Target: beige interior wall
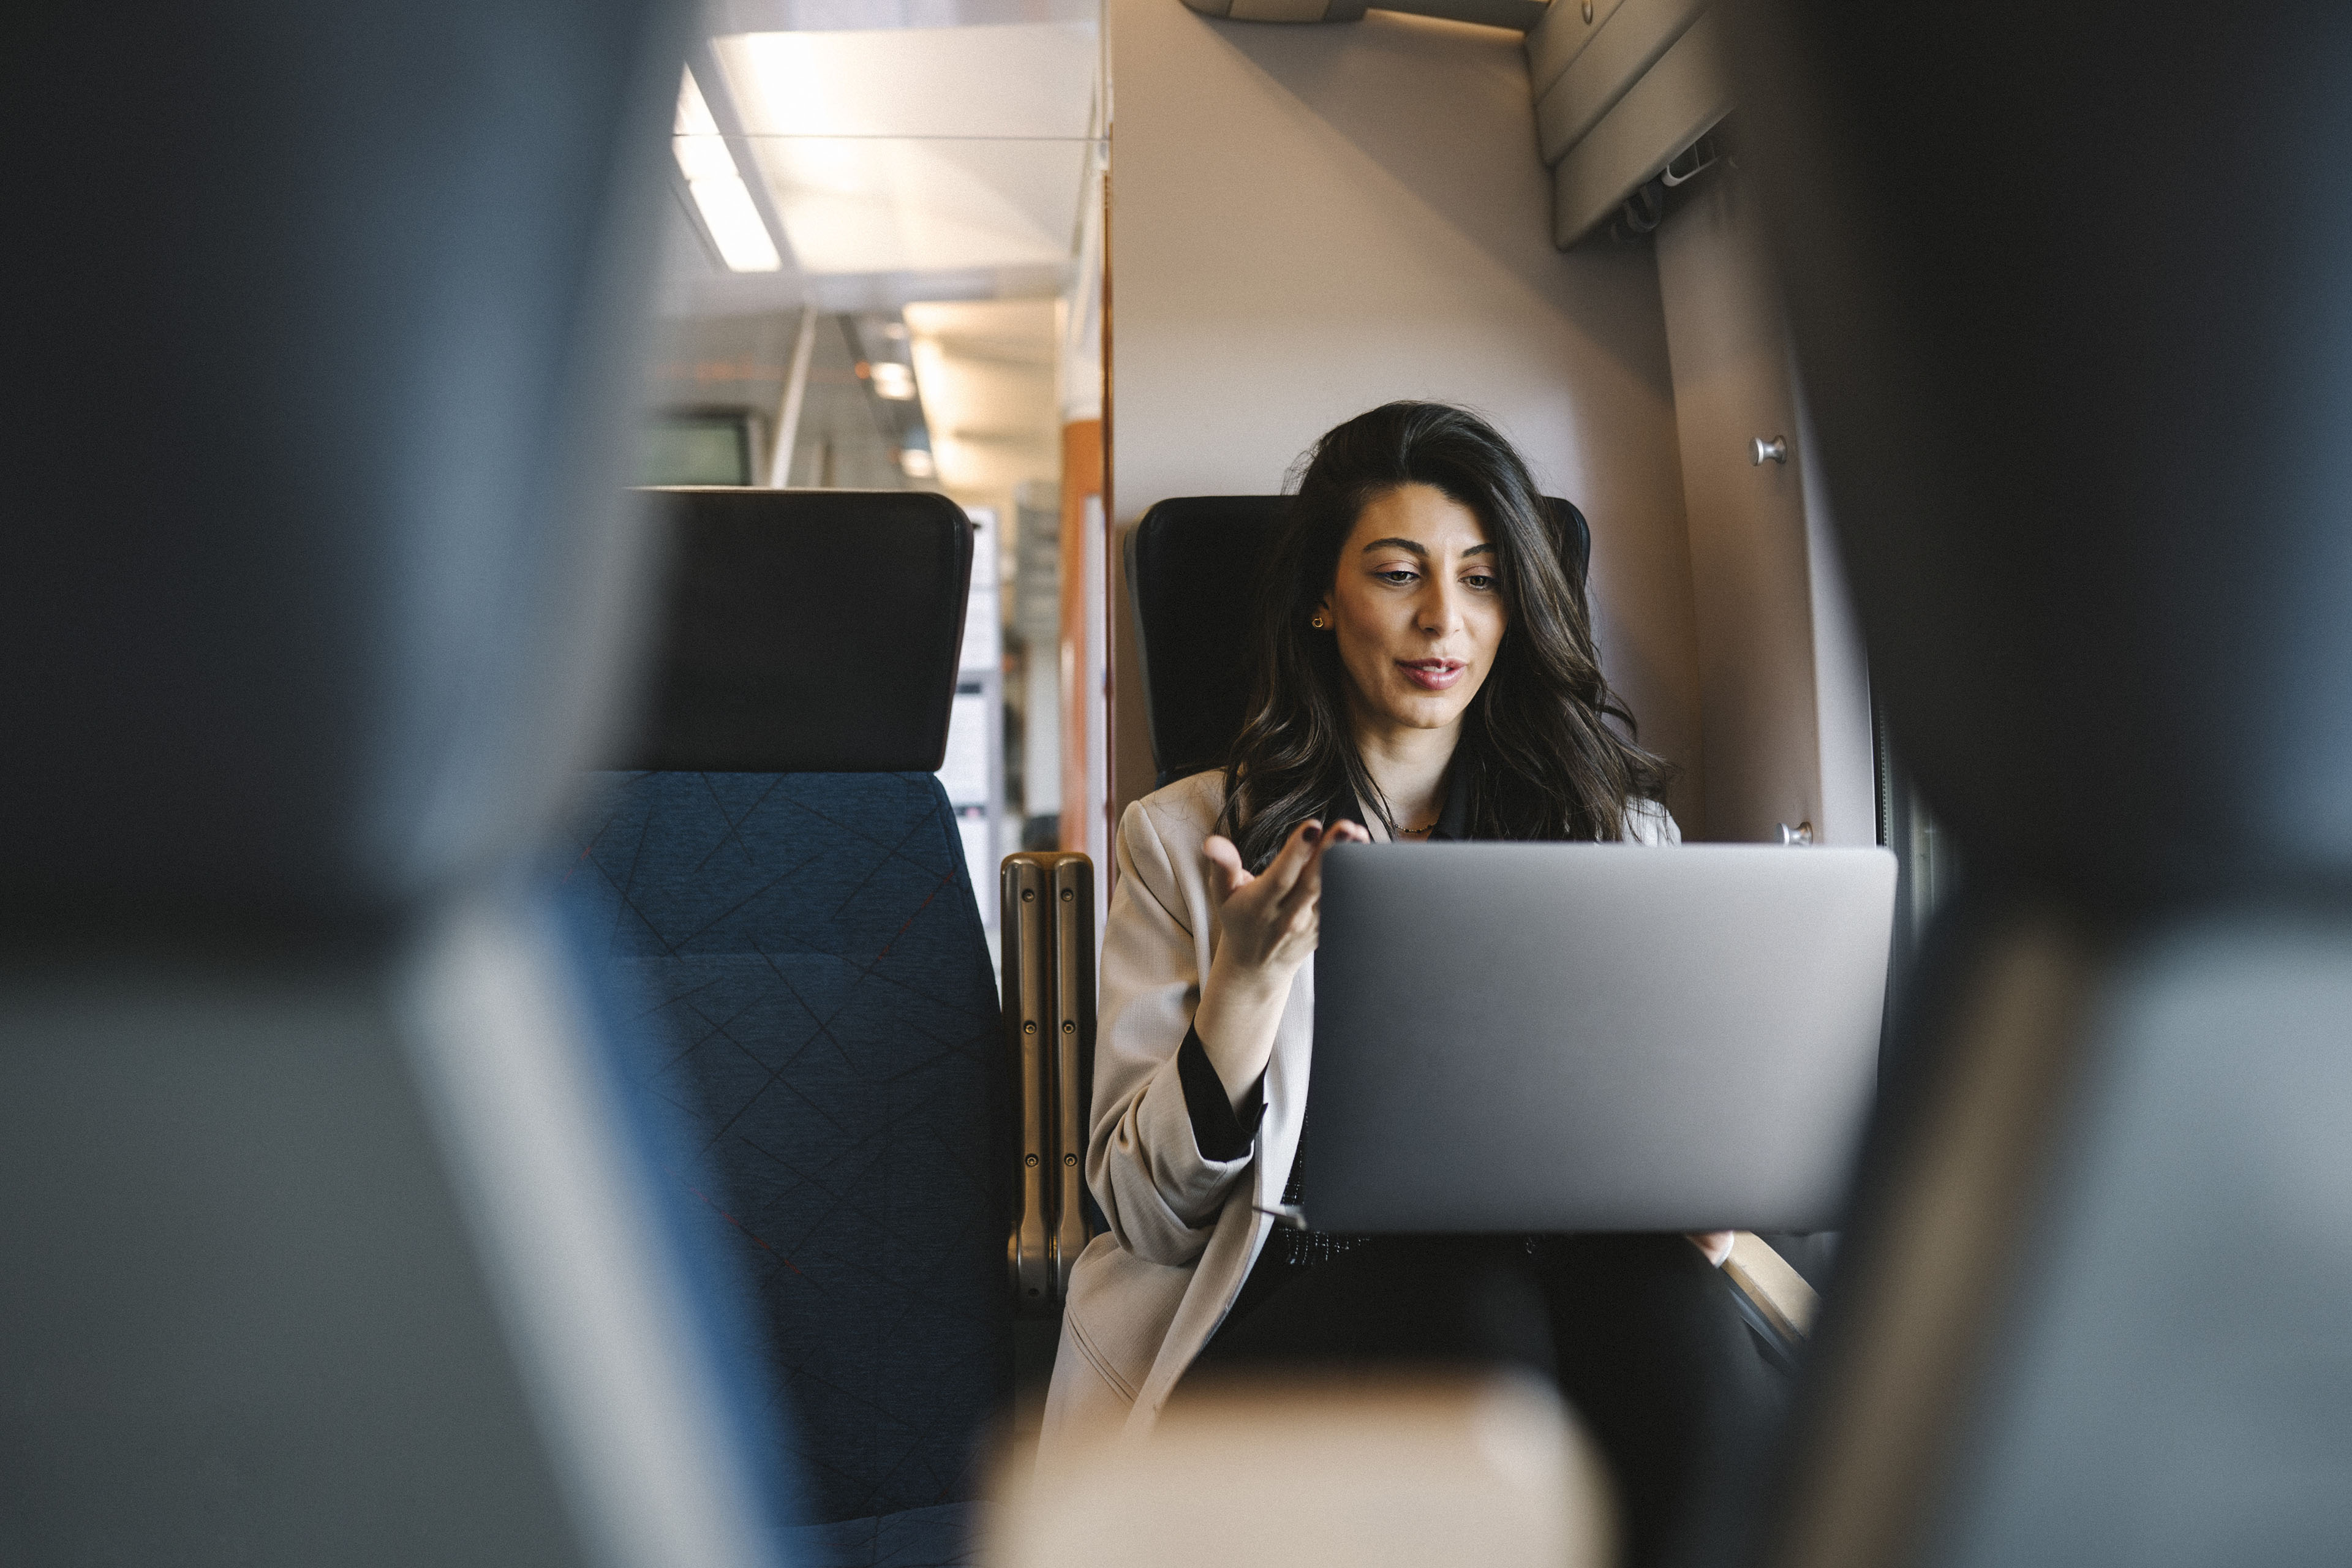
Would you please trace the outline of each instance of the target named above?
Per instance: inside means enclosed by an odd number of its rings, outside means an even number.
[[[1707,837],[1738,841],[1774,841],[1780,825],[1812,824],[1815,842],[1868,845],[1876,838],[1864,658],[1845,598],[1818,484],[1807,482],[1808,447],[1776,294],[1769,283],[1752,193],[1730,174],[1712,181],[1660,227],[1655,247],[1675,386],[1699,654]],[[1785,442],[1789,461],[1756,463],[1751,446],[1756,438]]]
[[[1692,769],[1673,805],[1699,831],[1697,659],[1673,401],[1655,269],[1647,250],[1557,253],[1549,243],[1549,180],[1538,158],[1524,58],[1516,34],[1379,13],[1351,25],[1290,26],[1212,22],[1171,0],[1109,0],[1114,115],[1111,162],[1110,309],[1112,506],[1122,531],[1160,498],[1182,494],[1271,492],[1310,440],[1338,421],[1391,397],[1457,399],[1484,410],[1521,447],[1549,489],[1579,502],[1594,526],[1593,588],[1605,664],[1653,748]],[[1118,679],[1118,803],[1150,790],[1151,768],[1138,681]],[[1122,583],[1114,608],[1116,674],[1137,668]]]

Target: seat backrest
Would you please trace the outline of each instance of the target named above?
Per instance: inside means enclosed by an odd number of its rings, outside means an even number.
[[[1150,731],[1159,786],[1223,763],[1245,718],[1258,569],[1289,500],[1286,496],[1173,497],[1151,506],[1128,538],[1125,566],[1136,618]],[[1576,584],[1586,580],[1591,547],[1590,529],[1580,510],[1565,500],[1546,498],[1559,537],[1563,564]]]
[[[304,12],[231,1],[98,36],[87,16],[29,13],[0,64],[0,125],[22,146],[112,93],[145,108],[91,126],[20,171],[15,210],[42,239],[13,258],[13,280],[43,305],[13,320],[0,429],[13,490],[0,621],[10,768],[0,791],[0,1562],[222,1564],[766,1564],[781,1547],[726,1365],[649,1145],[611,1070],[625,1026],[601,1014],[527,875],[612,704],[640,584],[620,509],[635,384],[626,353],[647,295],[680,39],[662,5],[630,0],[532,0]],[[154,225],[142,243],[121,243],[131,211]]]
[[[1740,6],[1744,163],[1771,203],[1790,317],[1879,703],[1924,795],[1960,842],[1971,885],[1931,947],[1886,1059],[1890,1090],[1826,1308],[1810,1412],[1769,1540],[1770,1561],[1810,1567],[2341,1563],[2352,1558],[2352,1173],[2340,1130],[2352,1110],[2352,482],[2339,435],[2352,405],[2340,298],[2352,247],[2336,194],[2279,172],[2275,149],[2352,150],[2352,14],[2255,3],[2218,28],[2117,3],[2073,6],[2026,51],[1941,49],[1919,16],[1851,0]]]
[[[671,574],[656,637],[655,700],[642,734],[624,752],[639,768],[603,776],[598,807],[581,820],[564,887],[601,964],[635,992],[667,1047],[653,1085],[708,1154],[721,1192],[702,1193],[708,1222],[756,1283],[765,1359],[795,1415],[792,1433],[815,1520],[859,1519],[954,1503],[973,1495],[973,1442],[1010,1395],[1010,1303],[1004,1264],[1002,1045],[989,957],[956,823],[940,783],[972,548],[970,521],[944,497],[911,492],[685,490],[647,492]]]

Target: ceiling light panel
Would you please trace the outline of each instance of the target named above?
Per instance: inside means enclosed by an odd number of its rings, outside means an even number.
[[[1103,12],[1103,0],[703,0],[702,14],[710,36],[784,31],[858,31],[959,27],[1056,21],[1096,25]]]
[[[712,40],[746,133],[756,136],[1085,139],[1095,133],[1100,50],[1097,28],[1090,22],[1043,22],[998,26],[831,32],[762,32],[719,37]]]
[[[704,224],[725,265],[734,272],[778,271],[782,256],[690,70],[684,70],[675,121],[674,153]]]
[[[754,155],[802,270],[819,275],[917,272],[1063,264],[1070,259],[1089,153],[1087,143],[1061,142],[971,142],[793,138],[761,140]]]

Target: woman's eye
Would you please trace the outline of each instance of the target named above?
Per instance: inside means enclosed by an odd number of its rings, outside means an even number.
[[[1484,592],[1491,590],[1497,586],[1497,579],[1491,574],[1475,574],[1463,578],[1465,584],[1476,591]]]
[[[1409,569],[1400,567],[1375,574],[1380,580],[1394,584],[1403,584],[1412,582],[1418,574]]]

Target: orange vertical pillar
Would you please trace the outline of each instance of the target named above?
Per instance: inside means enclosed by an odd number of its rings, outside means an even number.
[[[1108,721],[1102,675],[1107,667],[1108,649],[1090,646],[1089,628],[1104,622],[1103,616],[1089,614],[1088,596],[1108,593],[1102,550],[1088,548],[1090,533],[1104,514],[1104,447],[1101,419],[1074,421],[1063,426],[1060,536],[1060,669],[1062,811],[1059,841],[1062,849],[1093,853],[1091,819],[1107,799],[1107,780],[1089,776],[1088,756],[1108,753],[1107,738],[1092,732]]]

